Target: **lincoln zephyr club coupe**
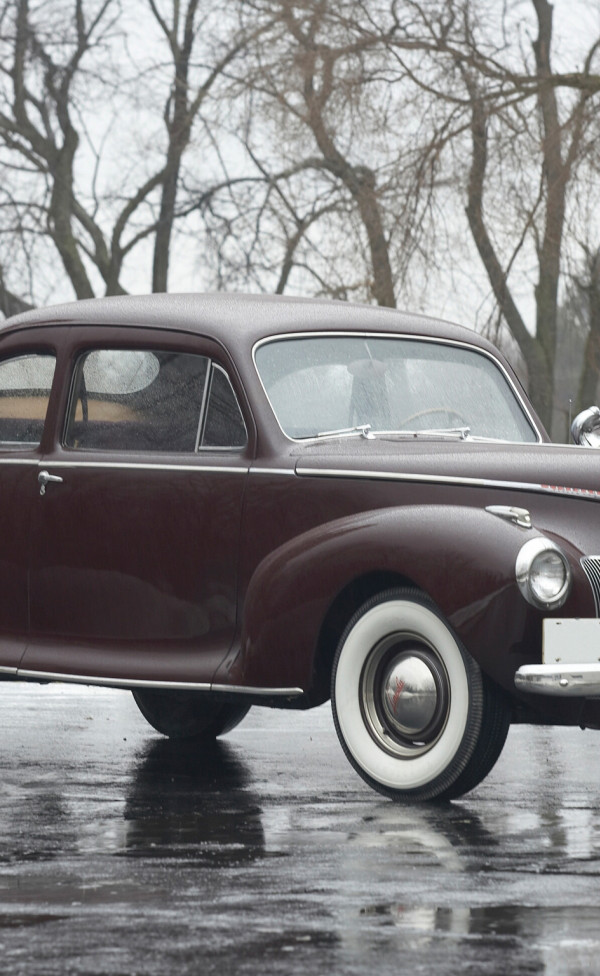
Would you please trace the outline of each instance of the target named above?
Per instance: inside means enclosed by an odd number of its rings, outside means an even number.
[[[584,444],[597,444],[599,410],[589,409],[574,424],[580,446],[552,445],[511,368],[493,346],[470,330],[425,317],[338,302],[221,294],[108,298],[35,311],[8,320],[0,330],[0,675],[5,680],[81,682],[129,689],[148,723],[167,736],[197,739],[198,746],[239,724],[252,704],[307,709],[331,699],[336,730],[349,761],[370,786],[396,800],[452,799],[475,787],[495,765],[511,722],[600,728],[600,519],[600,458]]]

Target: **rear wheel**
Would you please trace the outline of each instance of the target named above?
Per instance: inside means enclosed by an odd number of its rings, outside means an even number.
[[[332,707],[337,734],[351,763],[369,785],[393,799],[412,801],[453,798],[473,788],[489,772],[500,753],[506,737],[510,716],[505,700],[470,657],[432,602],[416,590],[389,590],[369,600],[352,618],[339,644],[334,663],[332,679]]]
[[[196,738],[210,740],[233,729],[245,716],[251,706],[218,701],[209,699],[203,693],[181,690],[155,689],[140,688],[132,691],[134,699],[143,716],[157,731],[171,738],[183,739]]]

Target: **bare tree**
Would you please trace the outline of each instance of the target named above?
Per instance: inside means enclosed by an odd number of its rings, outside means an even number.
[[[65,0],[59,8],[31,7],[29,0],[6,0],[0,10],[0,71],[5,79],[0,95],[0,166],[18,191],[0,198],[4,219],[4,234],[21,240],[24,255],[43,235],[57,252],[76,298],[88,298],[101,291],[108,295],[122,293],[125,262],[138,247],[149,241],[153,255],[152,289],[166,290],[171,242],[178,211],[177,202],[181,163],[204,100],[226,66],[242,48],[244,42],[235,31],[227,33],[223,42],[212,34],[211,44],[203,44],[202,31],[210,15],[199,16],[199,0],[169,0],[165,15],[156,0],[138,0],[138,14],[149,8],[159,29],[143,69],[126,72],[126,28],[119,0]],[[145,152],[129,140],[133,107],[126,99],[131,90],[138,104],[150,76],[154,106],[161,104],[160,85],[165,85],[163,104],[164,136]],[[104,118],[104,134],[90,133],[98,124],[97,107]],[[160,34],[167,45],[166,58],[160,48]],[[161,61],[160,70],[152,71],[152,62]],[[128,160],[128,167],[119,166],[115,159]],[[111,115],[108,104],[119,100]]]
[[[393,4],[397,27],[390,40],[390,48],[402,69],[421,89],[429,102],[447,103],[447,125],[423,147],[424,156],[431,156],[432,147],[452,146],[461,161],[465,134],[471,140],[464,168],[468,178],[457,176],[456,184],[463,189],[468,226],[502,318],[518,344],[526,364],[532,400],[549,428],[552,422],[554,375],[556,366],[557,318],[569,192],[590,141],[590,129],[596,130],[596,104],[600,90],[600,77],[594,69],[600,49],[600,36],[591,39],[581,72],[555,72],[552,65],[553,9],[548,0],[530,0],[537,35],[527,40],[514,8],[504,4],[491,32],[487,25],[495,20],[492,8],[481,0],[452,0],[446,3],[407,2],[400,7]],[[517,282],[523,290],[524,277],[518,275],[518,264],[535,261],[538,270],[534,288],[535,322],[530,325],[519,306]]]
[[[600,252],[589,255],[589,278],[585,289],[588,295],[589,309],[589,333],[584,356],[584,366],[580,382],[578,394],[578,407],[580,408],[596,401],[600,371]]]
[[[384,126],[377,132],[377,122],[385,113],[385,103],[374,90],[386,47],[381,36],[362,36],[338,4],[325,0],[310,4],[304,0],[238,0],[239,18],[247,31],[249,23],[269,22],[269,26],[232,90],[245,99],[246,114],[243,144],[262,173],[269,171],[270,203],[279,205],[278,218],[292,221],[277,289],[289,282],[292,254],[298,255],[301,243],[309,248],[307,271],[322,291],[339,294],[344,288],[335,269],[340,267],[340,244],[350,247],[353,258],[347,290],[362,278],[362,296],[388,306],[396,305],[396,274],[392,267],[392,240],[395,229],[388,200],[397,193],[397,168],[389,145],[383,148]],[[330,231],[336,214],[339,218],[331,255],[326,257],[325,226]],[[273,142],[265,154],[264,132],[278,133],[278,153],[273,153]],[[302,196],[310,182],[314,201],[302,204]],[[361,259],[366,261],[365,274],[358,272]],[[254,130],[248,131],[249,120],[256,119]],[[252,146],[252,132],[258,132]],[[351,5],[359,15],[359,5]]]
[[[249,30],[247,35],[233,31],[213,61],[203,73],[200,82],[193,86],[190,76],[195,43],[200,32],[207,27],[207,14],[201,17],[200,0],[190,0],[183,6],[178,2],[172,3],[169,22],[161,13],[156,0],[148,0],[149,6],[167,41],[172,59],[173,79],[164,113],[167,136],[167,145],[164,169],[161,175],[161,199],[154,244],[152,291],[158,292],[167,290],[171,238],[178,211],[177,204],[182,158],[189,144],[193,126],[204,103],[210,94],[215,83],[235,58],[245,47],[251,39],[256,41],[264,28],[255,31]]]
[[[591,34],[578,64],[560,54],[549,0],[325,0],[235,0],[223,11],[199,0],[56,0],[50,5],[29,0],[0,0],[0,297],[5,311],[21,307],[43,291],[42,279],[67,281],[76,297],[119,293],[131,286],[133,268],[145,267],[153,290],[166,291],[174,276],[174,246],[183,241],[185,255],[197,255],[202,283],[214,287],[306,292],[373,301],[383,305],[410,304],[417,293],[430,312],[445,308],[445,291],[455,289],[454,308],[462,303],[452,277],[477,260],[485,280],[480,299],[494,298],[489,320],[515,343],[526,367],[531,395],[547,425],[551,424],[559,318],[568,258],[570,284],[586,298],[590,331],[580,396],[593,387],[597,241],[592,232],[594,208],[575,191],[585,173],[590,197],[597,193],[600,38]],[[147,41],[143,45],[132,29],[132,17],[146,13]]]

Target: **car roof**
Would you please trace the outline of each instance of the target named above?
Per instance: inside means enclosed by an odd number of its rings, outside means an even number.
[[[29,311],[8,319],[1,328],[2,332],[24,327],[49,324],[96,325],[144,325],[185,330],[216,337],[227,347],[253,346],[257,341],[276,335],[300,331],[357,331],[403,333],[471,343],[489,351],[498,352],[489,342],[470,329],[427,316],[378,306],[363,305],[328,299],[317,299],[255,294],[249,295],[222,292],[210,294],[155,294],[140,296],[128,295],[78,301]]]

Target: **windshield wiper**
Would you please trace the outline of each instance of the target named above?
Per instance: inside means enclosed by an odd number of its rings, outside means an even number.
[[[436,428],[413,430],[379,431],[379,435],[383,437],[389,436],[418,439],[422,437],[451,437],[466,440],[470,438],[470,429],[467,425],[463,427],[449,428]]]
[[[371,431],[371,424],[360,424],[352,427],[334,430],[320,432],[315,435],[318,438],[341,436],[350,436],[354,434],[359,434],[366,439],[375,439],[375,435]]]
[[[470,430],[469,426],[442,428],[428,428],[417,430],[378,430],[377,435],[372,432],[370,423],[351,427],[320,432],[313,436],[320,439],[339,436],[344,437],[359,435],[367,439],[371,439],[391,437],[405,439],[434,438],[446,437],[466,440],[470,438]]]

